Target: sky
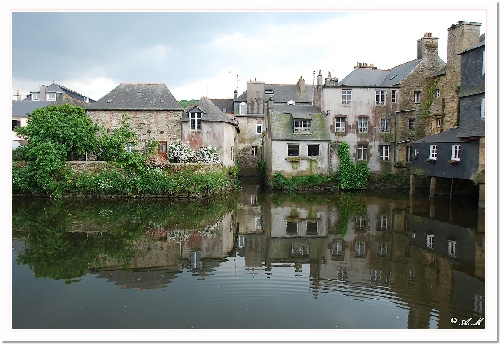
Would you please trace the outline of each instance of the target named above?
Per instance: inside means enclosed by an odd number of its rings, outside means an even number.
[[[341,80],[352,71],[357,62],[373,64],[380,69],[389,69],[400,64],[416,59],[417,42],[427,31],[439,38],[439,56],[446,62],[447,29],[458,21],[481,22],[481,33],[486,33],[488,15],[494,11],[490,4],[448,8],[443,5],[436,8],[373,8],[359,6],[353,9],[330,8],[320,3],[310,8],[281,8],[242,9],[223,7],[207,10],[194,7],[172,11],[151,7],[136,9],[115,8],[81,4],[77,10],[57,7],[41,9],[36,1],[23,7],[16,4],[16,8],[11,8],[11,100],[18,89],[23,98],[31,91],[38,91],[41,85],[50,85],[53,81],[97,101],[123,82],[165,83],[177,100],[198,99],[203,96],[214,98],[232,98],[235,90],[240,94],[245,91],[247,81],[256,80],[271,84],[295,84],[302,75],[307,84],[317,83],[312,76],[321,70],[324,77],[329,72]]]

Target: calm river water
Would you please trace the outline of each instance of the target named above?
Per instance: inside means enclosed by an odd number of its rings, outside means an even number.
[[[294,195],[263,192],[257,184],[243,184],[240,192],[211,200],[183,201],[152,199],[63,200],[59,202],[42,199],[13,199],[12,225],[12,329],[466,329],[484,329],[487,322],[485,318],[485,236],[484,211],[478,211],[476,203],[460,199],[430,199],[425,196],[410,197],[405,194],[368,192],[319,195]]]

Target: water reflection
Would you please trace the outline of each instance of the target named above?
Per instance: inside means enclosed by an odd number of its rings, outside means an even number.
[[[460,324],[451,322],[451,318],[478,319],[485,315],[484,256],[484,214],[469,203],[458,201],[452,205],[417,197],[409,198],[405,195],[360,193],[325,195],[295,195],[266,193],[256,184],[243,184],[241,191],[234,197],[227,196],[211,201],[187,201],[167,202],[163,200],[136,201],[114,200],[73,200],[54,204],[46,200],[13,199],[13,247],[18,253],[18,263],[29,266],[37,277],[62,279],[69,283],[78,282],[85,274],[93,274],[124,289],[140,290],[169,288],[183,272],[188,272],[198,280],[215,277],[230,264],[237,264],[237,257],[243,257],[245,271],[252,276],[262,270],[267,279],[282,278],[281,271],[293,270],[295,278],[307,278],[313,300],[328,294],[343,296],[352,301],[390,302],[408,313],[407,328],[423,329],[432,327],[431,322],[437,322],[436,328],[460,328]]]

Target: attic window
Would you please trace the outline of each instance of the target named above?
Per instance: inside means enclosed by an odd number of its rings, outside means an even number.
[[[297,133],[310,133],[311,131],[311,120],[303,119],[296,119],[298,120],[294,120],[294,132]]]
[[[265,95],[272,95],[270,96],[274,95],[274,91],[272,90],[265,90]]]
[[[394,75],[390,77],[390,80],[392,80],[398,75]]]
[[[287,105],[295,105],[295,102],[293,100],[289,100],[287,103]]]
[[[107,102],[107,103],[111,103],[112,101],[112,99],[108,99]]]

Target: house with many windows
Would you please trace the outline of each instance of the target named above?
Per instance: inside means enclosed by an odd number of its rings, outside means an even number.
[[[437,39],[427,34],[417,42],[417,59],[402,64],[388,70],[380,70],[372,64],[358,62],[351,73],[341,81],[329,75],[324,80],[320,70],[318,74],[318,85],[315,90],[315,104],[328,114],[327,118],[331,141],[335,143],[348,142],[353,160],[367,161],[370,170],[374,172],[392,171],[395,163],[401,160],[409,160],[411,148],[408,144],[416,134],[416,127],[420,104],[425,102],[428,77],[442,68],[444,63],[437,54]],[[332,155],[332,170],[337,169],[340,162],[336,155]]]
[[[414,142],[414,153],[411,170],[413,174],[424,174],[431,178],[431,186],[430,195],[434,197],[439,177],[439,183],[445,185],[446,192],[452,194],[454,183],[461,182],[461,189],[468,187],[474,188],[474,182],[479,186],[479,207],[484,207],[485,184],[485,108],[484,104],[485,94],[485,43],[483,34],[479,43],[475,44],[461,52],[461,71],[459,99],[459,126],[434,135],[428,136]]]
[[[208,98],[202,97],[195,105],[189,108],[183,113],[181,129],[181,140],[189,144],[192,149],[197,150],[201,147],[212,147],[217,149],[220,158],[224,165],[231,166],[235,164],[236,142],[237,133],[239,130],[238,124],[234,116],[223,112]]]

